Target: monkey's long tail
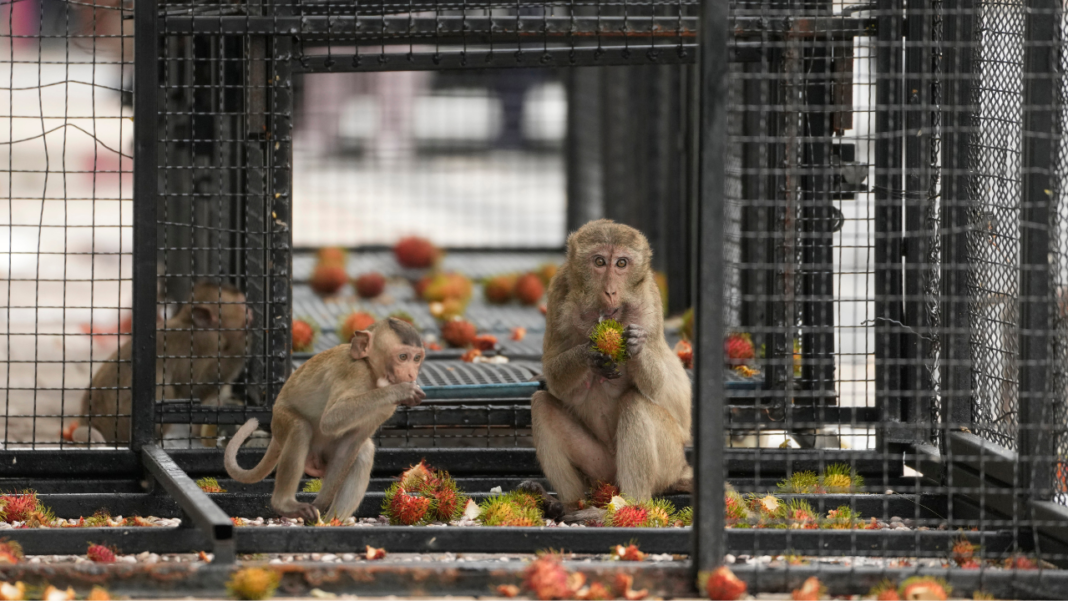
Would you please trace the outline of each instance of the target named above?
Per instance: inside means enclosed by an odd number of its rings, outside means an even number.
[[[281,455],[281,448],[273,436],[261,461],[254,468],[246,470],[240,467],[237,461],[237,452],[251,434],[255,431],[259,424],[257,419],[251,418],[238,430],[227,445],[224,456],[224,465],[227,472],[234,480],[247,484],[259,482],[269,475],[274,469]]]

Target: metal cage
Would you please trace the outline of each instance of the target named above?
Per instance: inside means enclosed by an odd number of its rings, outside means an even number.
[[[34,487],[61,518],[96,510],[184,518],[182,527],[11,530],[29,554],[82,553],[87,536],[133,553],[214,550],[214,560],[185,591],[215,592],[239,554],[354,553],[371,544],[396,552],[521,554],[551,547],[591,555],[632,539],[646,552],[689,555],[689,561],[631,569],[639,584],[664,595],[688,594],[698,576],[725,562],[756,592],[790,590],[815,575],[835,594],[863,593],[883,579],[935,574],[963,593],[1068,596],[1066,508],[1065,241],[1063,214],[1065,9],[1049,0],[838,3],[829,1],[559,0],[534,2],[405,0],[204,3],[145,1],[117,7],[118,33],[15,34],[44,44],[81,38],[120,40],[119,90],[137,128],[113,171],[133,178],[111,198],[123,209],[114,279],[62,273],[63,290],[101,285],[84,308],[133,317],[127,351],[83,360],[40,358],[42,296],[31,305],[14,299],[17,289],[54,283],[40,271],[53,254],[69,261],[75,251],[45,249],[48,221],[45,202],[85,200],[68,190],[31,199],[9,187],[9,206],[39,208],[38,224],[9,219],[8,228],[37,227],[37,249],[20,251],[9,234],[6,420],[30,435],[7,435],[0,456],[2,487]],[[398,163],[353,134],[356,146],[327,159],[300,154],[301,135],[340,118],[311,113],[327,81],[374,87],[380,74],[449,73],[434,86],[500,86],[502,72],[558,85],[559,135],[521,141],[518,155],[553,172],[553,204],[486,187],[496,206],[451,205],[468,191],[445,190],[451,159],[461,156],[501,178],[500,149],[488,136],[445,144],[433,136],[393,178],[421,177],[423,200],[382,210],[436,232],[456,227],[437,210],[475,211],[483,229],[553,230],[541,237],[488,236],[469,245],[452,244],[443,267],[475,279],[561,259],[564,235],[592,218],[609,217],[644,230],[666,281],[668,315],[693,308],[694,491],[668,500],[695,509],[692,528],[265,528],[231,522],[266,510],[270,481],[248,486],[223,480],[229,492],[206,494],[192,479],[223,474],[219,442],[252,416],[269,423],[272,402],[291,371],[314,353],[293,351],[292,319],[308,319],[322,332],[314,352],[340,343],[337,322],[358,303],[326,302],[311,288],[315,235],[293,236],[299,222],[334,241],[360,217],[323,205],[310,217],[311,196],[324,190],[368,214],[368,244],[354,244],[346,275],[386,272],[391,302],[373,308],[382,315],[403,309],[428,333],[439,327],[412,285],[424,272],[402,269],[390,255],[372,194],[356,188]],[[531,441],[529,396],[538,388],[543,321],[536,308],[484,304],[477,286],[468,317],[497,338],[502,364],[461,362],[457,350],[432,351],[420,376],[428,403],[396,413],[380,432],[370,491],[356,515],[375,516],[393,476],[421,459],[448,470],[478,499],[541,475]],[[440,567],[414,585],[396,565],[375,574],[350,566],[322,576],[313,565],[285,576],[294,593],[314,586],[371,593],[403,590],[481,594],[519,573],[480,562],[460,575]],[[212,321],[215,355],[199,357],[170,319],[201,306],[219,316],[241,303],[250,311],[238,325]],[[49,430],[74,418],[106,420],[128,436],[107,444],[66,441]],[[118,376],[86,385],[61,376],[59,410],[37,401],[53,390],[37,376],[84,363],[86,381],[110,365]],[[129,410],[67,409],[87,389],[128,395]],[[214,357],[217,372],[184,389],[173,367]],[[231,284],[244,296],[197,298],[199,281]],[[332,188],[321,184],[333,162],[355,174]],[[147,582],[116,570],[106,577],[139,593]],[[34,309],[30,335],[11,327],[11,315]],[[17,64],[49,64],[11,51],[13,91]],[[34,273],[12,269],[19,254],[34,256]],[[28,364],[35,370],[32,386],[10,378]],[[386,111],[389,95],[352,109]],[[20,336],[33,336],[35,355],[20,355]],[[74,570],[52,574],[80,584],[89,576]],[[665,332],[672,344],[683,334],[679,319]],[[240,369],[223,373],[223,357],[240,358]],[[263,450],[245,448],[241,463],[252,463]],[[529,339],[508,340],[512,327],[526,328]],[[21,119],[11,96],[6,120]],[[27,141],[11,135],[8,153]],[[94,179],[110,171],[93,162]]]

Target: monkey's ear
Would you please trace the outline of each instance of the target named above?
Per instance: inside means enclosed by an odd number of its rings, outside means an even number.
[[[210,307],[202,305],[197,305],[192,308],[192,319],[195,326],[202,329],[217,325],[218,321],[217,311]]]
[[[371,344],[373,335],[368,331],[364,330],[354,332],[350,347],[350,356],[354,359],[359,360],[367,358],[370,353]]]

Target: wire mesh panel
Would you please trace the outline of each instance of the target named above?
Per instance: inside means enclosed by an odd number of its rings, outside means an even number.
[[[132,31],[122,23],[126,12],[121,3],[96,5],[58,2],[49,4],[46,13],[33,3],[10,3],[0,11],[0,45],[3,85],[0,115],[3,125],[0,177],[4,205],[0,243],[3,302],[2,374],[4,402],[3,440],[5,449],[53,447],[87,417],[88,388],[112,395],[129,387],[129,355],[117,352],[130,333],[132,127],[127,97],[132,73]],[[108,412],[113,420],[130,411],[128,404]],[[92,374],[104,371],[111,375],[90,383]]]
[[[279,358],[288,348],[290,238],[289,213],[289,129],[292,110],[288,60],[271,60],[277,43],[232,36],[168,36],[161,45],[159,104],[159,199],[157,211],[158,274],[165,319],[157,334],[157,396],[172,419],[180,407],[265,405],[272,399],[289,373],[288,361]],[[163,437],[187,440],[205,435],[204,445],[215,446],[215,424],[198,424],[193,433],[173,423],[160,430]]]
[[[202,439],[208,447],[223,441],[240,417],[264,414],[241,407],[269,407],[291,367],[276,361],[295,347],[292,368],[348,339],[352,318],[402,316],[422,329],[429,345],[428,357],[461,374],[467,348],[444,348],[442,303],[451,318],[456,307],[423,292],[438,277],[453,277],[469,290],[459,311],[482,334],[481,379],[517,383],[538,375],[544,322],[544,293],[503,305],[485,291],[492,279],[537,273],[543,289],[560,261],[566,232],[600,215],[641,226],[650,237],[676,313],[686,306],[686,231],[688,66],[694,59],[695,1],[610,2],[595,6],[572,2],[440,4],[436,3],[284,3],[228,6],[224,9],[170,2],[161,11],[160,205],[157,212],[161,277],[168,301],[179,308],[202,277],[236,284],[252,313],[241,373],[209,378],[199,399],[164,393],[159,415],[171,438]],[[491,409],[454,408],[468,420],[415,433],[429,422],[393,422],[379,439],[402,445],[529,446],[529,403],[512,398],[519,416],[514,424],[499,424]],[[413,234],[446,248],[444,258],[430,269],[405,267],[388,247]],[[317,246],[348,249],[341,286],[324,292]],[[310,343],[287,339],[290,315],[315,333]],[[367,294],[358,281],[365,275],[385,280],[383,294]],[[212,424],[203,404],[234,406]],[[179,429],[183,410],[194,431]],[[508,362],[529,362],[530,369],[510,369]]]
[[[725,361],[739,370],[760,372],[764,383],[758,391],[729,394],[727,403],[734,453],[724,466],[732,489],[724,496],[726,559],[761,591],[795,587],[814,574],[834,591],[865,592],[890,587],[905,595],[907,586],[941,587],[944,583],[901,583],[917,569],[936,568],[965,595],[984,587],[1001,594],[1033,594],[997,579],[1026,570],[1056,570],[1068,562],[1059,529],[1065,524],[1063,466],[1065,418],[1062,193],[1064,14],[1059,2],[886,2],[857,7],[829,3],[737,4],[730,9],[735,23],[753,15],[780,25],[743,38],[735,28],[729,46],[739,59],[754,45],[762,49],[729,71],[725,197],[726,258]],[[957,568],[978,569],[991,578],[984,583],[958,579]]]

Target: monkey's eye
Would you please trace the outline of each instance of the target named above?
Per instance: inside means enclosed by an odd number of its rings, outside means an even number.
[[[604,267],[606,264],[606,260],[602,257],[596,257],[594,262],[597,267]]]
[[[627,259],[623,258],[621,258],[616,262],[616,266],[621,269],[626,267],[627,263]]]
[[[415,354],[414,361],[417,363],[421,361],[422,356],[418,354],[416,356]]]
[[[408,357],[407,353],[401,353],[399,357],[401,361],[407,361]]]

